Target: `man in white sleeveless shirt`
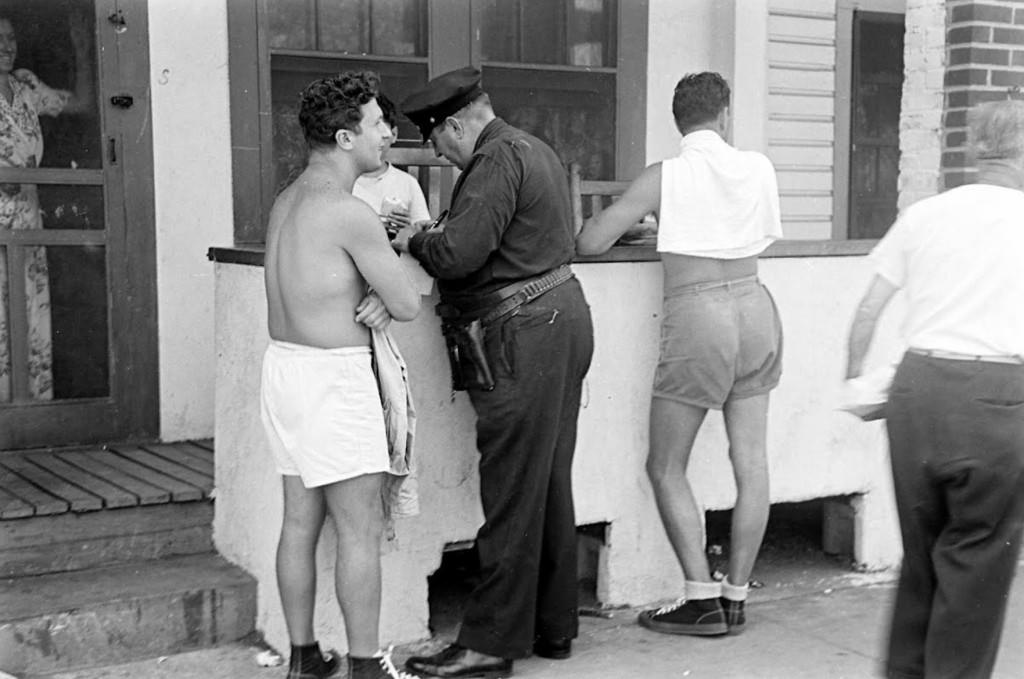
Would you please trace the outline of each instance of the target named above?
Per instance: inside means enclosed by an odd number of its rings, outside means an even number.
[[[658,248],[664,268],[664,301],[660,357],[653,388],[647,468],[663,523],[685,576],[685,595],[674,604],[640,613],[639,624],[658,632],[707,636],[741,632],[744,626],[747,586],[764,533],[769,509],[766,439],[769,393],[778,383],[781,372],[782,328],[772,297],[757,278],[757,257],[781,232],[777,182],[772,164],[762,153],[738,151],[723,139],[728,123],[729,86],[718,73],[685,75],[676,86],[672,106],[676,125],[683,137],[679,156],[647,167],[615,204],[587,221],[576,241],[580,254],[604,253],[628,229],[652,211],[658,214]],[[723,411],[738,498],[732,516],[728,574],[723,582],[713,580],[704,550],[701,512],[685,474],[694,440],[709,408]]]
[[[898,289],[904,290],[907,307],[902,331],[908,348],[894,376],[885,413],[904,555],[890,633],[887,672],[892,679],[990,677],[996,659],[1010,585],[1016,569],[1024,520],[1024,249],[1024,100],[985,103],[969,113],[970,145],[977,159],[977,180],[908,206],[869,256],[876,273],[857,310],[850,333],[847,379],[859,377],[880,314]]]

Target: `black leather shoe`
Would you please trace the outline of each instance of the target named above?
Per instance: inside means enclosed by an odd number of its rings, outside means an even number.
[[[457,644],[451,644],[440,652],[430,656],[415,656],[408,659],[405,665],[412,672],[440,677],[479,678],[484,679],[503,679],[512,675],[513,667],[512,659],[491,656],[468,649]]]
[[[572,652],[572,640],[566,637],[550,638],[538,637],[535,641],[533,647],[533,652],[536,656],[550,659],[561,660],[569,658]]]

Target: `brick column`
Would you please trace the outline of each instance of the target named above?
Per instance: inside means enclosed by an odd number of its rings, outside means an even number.
[[[898,204],[899,209],[936,194],[941,190],[941,161],[943,138],[944,80],[946,64],[946,11],[945,0],[907,0],[905,9],[904,80],[901,100],[899,193]]]
[[[979,103],[1015,96],[1019,97],[1024,86],[1024,0],[946,0],[948,22],[947,39],[947,63],[945,81],[944,132],[942,166],[944,188],[951,188],[974,180],[975,171],[966,154],[966,113],[969,108]]]

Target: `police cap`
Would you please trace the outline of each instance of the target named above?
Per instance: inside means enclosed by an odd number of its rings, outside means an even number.
[[[421,89],[410,94],[401,104],[401,111],[420,129],[424,142],[428,140],[433,129],[447,117],[455,113],[478,97],[483,91],[481,87],[481,72],[473,67],[468,66],[443,74],[431,80]]]

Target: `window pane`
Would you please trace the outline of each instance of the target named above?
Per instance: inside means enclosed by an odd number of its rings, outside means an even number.
[[[420,0],[373,0],[371,10],[372,38],[370,53],[374,55],[399,56],[426,56],[426,46],[421,38],[421,25],[424,24],[425,6]]]
[[[426,45],[421,36],[425,27],[425,5],[423,0],[321,0],[318,6],[319,49],[323,51],[333,51],[380,56],[426,56]]]
[[[109,396],[108,299],[105,250],[102,246],[51,246],[46,248],[50,280],[53,383],[54,398],[60,399]]]
[[[100,246],[11,246],[0,250],[0,401],[9,403],[20,390],[28,400],[44,400],[107,396],[109,392],[109,358],[107,320],[107,282],[104,249]],[[24,285],[17,286],[18,295],[11,296],[10,283],[17,274],[7,256],[8,252],[16,254]],[[14,343],[10,334],[16,327],[24,327],[28,332],[19,339],[20,355],[14,355]],[[16,388],[12,380],[16,360],[28,387]],[[14,323],[15,312],[22,319]]]
[[[425,64],[409,64],[351,59],[334,59],[276,56],[272,60],[272,109],[276,190],[281,191],[305,168],[307,150],[297,119],[298,96],[308,83],[317,78],[335,75],[342,71],[374,70],[381,76],[382,92],[398,104],[410,92],[425,85],[427,81],[427,68]],[[403,116],[399,118],[399,139],[420,141],[419,131]]]
[[[617,6],[615,0],[480,0],[481,28],[481,48],[484,61],[501,62],[595,66],[615,66],[615,42]]]
[[[267,8],[269,23],[269,43],[271,48],[310,50],[315,50],[313,0],[270,0],[267,4]]]
[[[42,227],[46,229],[80,229],[101,230],[105,228],[103,193],[103,186],[38,185],[39,205]]]
[[[484,0],[481,7],[481,24],[482,32],[481,47],[484,60],[520,63],[555,64],[567,64],[564,46],[565,33],[564,2],[556,0]]]
[[[565,33],[564,10],[563,2],[548,0],[520,0],[520,57],[517,61],[525,63],[550,64],[563,64],[567,62],[564,45]]]
[[[480,0],[481,28],[481,53],[484,61],[512,62],[520,61],[518,52],[519,20],[519,9],[518,2],[506,0]]]
[[[615,0],[572,0],[568,14],[568,27],[569,63],[581,66],[603,66],[614,67],[616,63],[616,56],[617,9]]]
[[[98,168],[102,166],[97,90],[94,7],[92,0],[35,0],[12,4],[5,12],[11,23],[0,22],[4,31],[9,31],[17,43],[17,50],[10,67],[18,74],[12,79],[15,101],[10,110],[22,110],[26,115],[4,115],[3,129],[17,128],[18,134],[0,142],[0,164],[10,167]]]
[[[539,71],[484,66],[483,87],[490,96],[496,113],[512,124],[543,139],[555,149],[564,163],[579,162],[583,178],[590,179],[613,179],[615,172],[615,75],[610,73],[592,73]]]
[[[4,183],[0,185],[0,230],[41,229],[76,229],[101,230],[105,228],[103,194],[103,186],[28,184]]]
[[[369,52],[369,15],[366,9],[366,0],[324,0],[319,3],[317,20],[318,30],[319,49],[325,51],[334,51],[360,54]]]

